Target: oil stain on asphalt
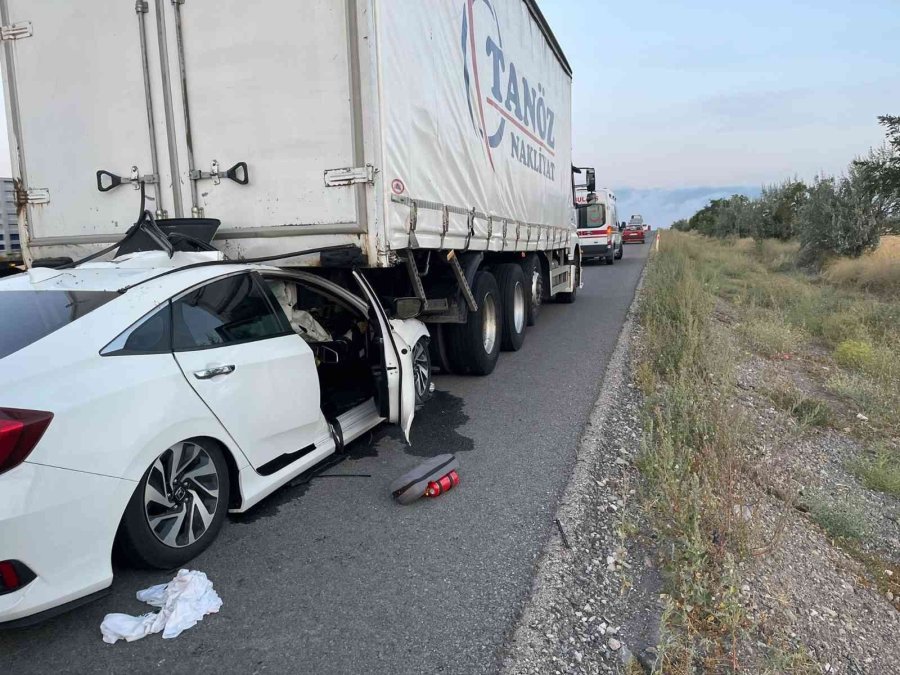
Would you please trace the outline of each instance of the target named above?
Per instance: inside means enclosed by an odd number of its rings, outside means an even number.
[[[383,425],[374,431],[372,447],[377,447],[383,438],[389,438],[397,442],[404,453],[421,457],[432,457],[446,453],[468,452],[475,448],[474,440],[461,434],[458,430],[470,420],[465,413],[463,399],[441,390],[435,390],[431,398],[416,414],[411,431],[410,445],[407,444],[401,430],[395,425]],[[349,457],[356,458],[352,448]]]
[[[300,499],[307,493],[312,482],[318,479],[333,478],[361,479],[366,476],[353,474],[350,469],[356,461],[378,456],[378,449],[384,442],[393,443],[404,453],[420,457],[430,457],[449,452],[467,452],[475,449],[474,441],[457,431],[470,419],[465,413],[463,399],[444,391],[436,390],[425,406],[416,413],[411,435],[411,444],[407,445],[400,429],[395,425],[382,425],[348,445],[345,453],[333,456],[299,476],[247,512],[230,516],[231,522],[237,524],[250,524],[262,519],[277,515],[282,506]],[[329,476],[325,473],[339,465],[344,465],[340,472],[343,476]]]

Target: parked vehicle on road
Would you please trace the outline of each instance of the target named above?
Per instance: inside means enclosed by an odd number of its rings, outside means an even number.
[[[133,563],[170,570],[188,561],[212,543],[227,511],[243,512],[282,485],[383,421],[399,424],[407,435],[418,403],[428,395],[431,375],[426,325],[415,319],[389,319],[373,289],[359,272],[348,273],[340,284],[307,272],[224,261],[218,252],[166,254],[158,250],[65,270],[38,268],[0,281],[0,362],[5,382],[0,415],[0,625],[63,604],[109,586],[112,579],[110,553],[115,539]]]
[[[608,265],[612,265],[616,259],[620,259],[623,255],[622,236],[618,225],[616,199],[615,194],[609,189],[600,189],[596,191],[597,199],[596,203],[578,211],[578,235],[583,259],[588,260],[594,259],[603,261]]]
[[[432,327],[436,357],[447,370],[485,375],[492,371],[501,348],[517,350],[546,300],[572,301],[581,283],[579,241],[575,233],[571,149],[571,67],[534,0],[498,0],[492,2],[393,0],[271,0],[258,20],[246,20],[246,3],[230,0],[217,3],[215,21],[202,3],[156,2],[133,4],[84,0],[75,6],[46,0],[5,0],[10,24],[22,27],[15,40],[4,41],[6,94],[10,104],[13,165],[23,217],[19,226],[26,259],[85,256],[119,239],[134,207],[131,187],[146,186],[157,218],[208,217],[222,220],[214,245],[234,259],[346,244],[346,252],[282,259],[278,264],[368,268],[368,280],[382,295],[416,297],[424,302],[422,319]],[[117,66],[99,78],[95,68],[115,53]]]
[[[117,527],[120,544],[146,564],[173,567],[209,544],[225,507],[243,511],[311,464],[384,419],[409,429],[412,402],[427,392],[432,357],[445,371],[491,374],[501,349],[518,350],[545,301],[573,302],[581,283],[581,245],[576,233],[575,189],[582,189],[584,207],[596,202],[593,169],[573,167],[571,147],[571,68],[535,1],[270,0],[260,14],[244,2],[221,0],[212,15],[204,3],[0,0],[3,17],[2,64],[21,251],[30,271],[2,280],[3,324],[5,386],[0,409],[0,623],[81,599],[111,584],[110,554]],[[152,241],[108,262],[128,229],[139,193],[144,236]]]

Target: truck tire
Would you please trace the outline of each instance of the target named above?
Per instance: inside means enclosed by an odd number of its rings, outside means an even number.
[[[522,266],[528,299],[527,306],[527,318],[526,322],[529,327],[535,325],[543,303],[544,297],[544,282],[540,259],[537,254],[530,254],[524,261]]]
[[[502,331],[501,348],[505,351],[519,351],[524,341],[527,316],[527,303],[528,295],[525,278],[521,266],[516,263],[508,263],[497,266],[495,271],[502,302],[501,315]]]
[[[499,288],[493,275],[486,271],[480,271],[475,274],[472,286],[473,295],[478,306],[477,312],[469,312],[467,323],[458,325],[447,326],[445,332],[451,369],[457,374],[488,375],[494,370],[499,355],[502,336],[502,303]]]
[[[556,301],[565,304],[570,304],[575,302],[579,286],[581,281],[582,269],[582,264],[580,254],[577,258],[575,268],[575,283],[572,292],[559,292],[556,296]]]
[[[447,339],[447,333],[446,324],[428,324],[429,331],[432,337],[429,347],[431,362],[436,365],[445,375],[453,372],[448,356]]]

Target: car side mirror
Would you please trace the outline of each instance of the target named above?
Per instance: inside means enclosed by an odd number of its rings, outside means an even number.
[[[421,315],[424,309],[424,301],[416,297],[394,298],[392,310],[392,317],[399,319],[409,319],[416,318]]]
[[[594,193],[596,188],[595,169],[591,168],[585,168],[586,178],[586,188],[588,193]],[[595,202],[596,200],[596,194],[595,196]]]

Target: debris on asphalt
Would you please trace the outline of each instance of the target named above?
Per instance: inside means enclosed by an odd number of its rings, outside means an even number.
[[[554,520],[558,530],[563,543],[566,549],[571,549],[569,542],[562,525],[559,519],[557,518]]]
[[[174,638],[195,625],[208,614],[218,612],[223,603],[213,586],[204,572],[181,569],[173,580],[165,584],[156,585],[137,592],[137,599],[152,606],[161,608],[159,612],[137,616],[115,613],[106,615],[100,627],[103,641],[109,644],[114,644],[121,639],[131,642],[161,631],[164,639]]]
[[[423,497],[436,497],[454,488],[459,482],[459,462],[454,454],[447,453],[435,456],[421,463],[395,480],[391,485],[390,489],[392,495],[400,504],[407,505]]]

